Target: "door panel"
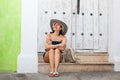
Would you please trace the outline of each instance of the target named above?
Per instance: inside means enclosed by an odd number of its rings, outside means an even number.
[[[95,52],[107,52],[107,48],[108,48],[107,44],[108,40],[108,14],[107,16],[108,12],[108,0],[80,0],[80,12],[79,16],[77,13],[76,18],[76,20],[77,24],[75,30],[76,28],[76,32],[75,41],[76,41],[75,45],[75,49],[80,51],[81,52],[85,52],[83,51],[88,52],[90,51]]]
[[[89,50],[98,49],[98,35],[97,37],[98,31],[98,14],[97,16],[98,9],[95,9],[99,7],[98,6],[97,0],[81,0],[80,3],[81,6],[80,11],[81,13],[78,15],[77,15],[76,19],[77,17],[77,23],[76,32],[77,30],[76,35],[77,35],[76,38],[76,49]]]

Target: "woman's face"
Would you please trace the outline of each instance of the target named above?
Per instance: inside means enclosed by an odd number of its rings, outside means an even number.
[[[62,29],[60,24],[58,23],[54,23],[53,26],[52,26],[54,31],[60,31]]]

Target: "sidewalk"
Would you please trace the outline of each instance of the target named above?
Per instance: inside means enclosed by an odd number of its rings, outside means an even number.
[[[120,80],[120,72],[80,72],[78,73],[60,73],[60,77],[49,77],[48,74],[39,73],[35,73],[31,74],[31,73],[24,74],[10,73],[0,73],[0,80]]]

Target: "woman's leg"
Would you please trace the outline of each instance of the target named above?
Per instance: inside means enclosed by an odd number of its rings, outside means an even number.
[[[43,58],[44,58],[44,62],[49,63],[49,52],[47,50],[47,52],[43,54],[45,54]]]
[[[50,71],[53,72],[54,72],[55,66],[55,51],[52,49],[51,49],[47,52],[49,52],[49,57],[50,67]]]
[[[58,67],[60,62],[62,62],[62,57],[61,53],[59,49],[55,49],[55,72],[58,72]]]

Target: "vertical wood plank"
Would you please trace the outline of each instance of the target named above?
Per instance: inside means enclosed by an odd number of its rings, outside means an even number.
[[[100,52],[107,52],[108,45],[107,47],[108,43],[107,45],[108,33],[108,10],[107,12],[108,8],[108,4],[107,1],[109,0],[99,0],[99,45]],[[101,33],[103,35],[100,36]]]
[[[76,24],[77,20],[76,22],[77,16],[77,0],[71,0],[71,6],[72,4],[71,10],[72,8],[71,17],[71,31],[72,42],[71,40],[72,44],[72,48],[75,49],[76,49],[76,44],[78,40],[79,43],[79,38],[77,41],[76,37],[77,35],[76,30],[77,24],[76,26],[77,22]],[[76,35],[72,35],[74,32],[75,34]]]
[[[90,15],[90,14],[92,10],[92,0],[84,0],[84,4],[85,2],[84,6],[84,10],[85,14],[84,19],[84,43],[83,41],[84,45],[84,49],[93,49],[93,36],[90,36],[90,35],[92,32],[93,27],[92,26],[92,19]]]
[[[84,27],[83,23],[84,19],[84,15],[81,14],[84,14],[84,2],[83,1],[85,0],[80,0],[80,13],[78,14],[76,14],[76,49],[83,49],[83,40],[84,34],[83,30],[85,29],[83,29]]]
[[[41,7],[37,10],[39,11],[38,18],[38,25],[39,23],[38,28],[38,52],[44,52],[45,50],[44,51],[45,47],[45,39],[47,34],[45,33],[49,33],[50,29],[50,25],[49,21],[50,23],[49,19],[50,15],[49,16],[50,12],[50,9],[49,11],[51,2],[48,0],[47,0],[47,4],[44,0],[39,0],[39,7]],[[48,5],[48,3],[49,3],[49,4]],[[45,5],[46,5],[46,6],[45,7]]]
[[[93,0],[94,4],[93,5],[93,12],[94,14],[93,19],[94,17],[93,22],[93,28],[94,38],[93,36],[94,40],[93,38],[94,48],[94,52],[99,49],[98,46],[98,39],[99,35],[98,30],[98,0]]]

